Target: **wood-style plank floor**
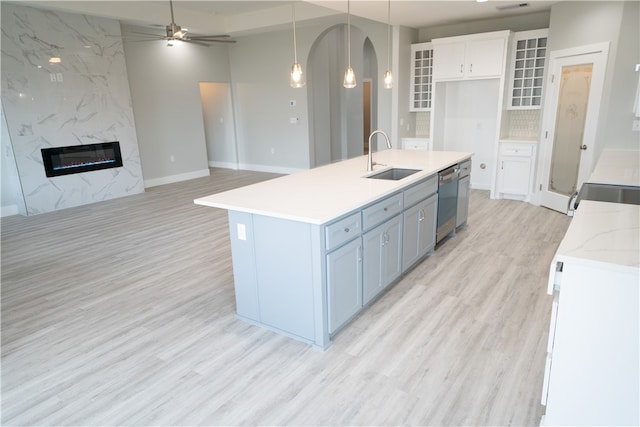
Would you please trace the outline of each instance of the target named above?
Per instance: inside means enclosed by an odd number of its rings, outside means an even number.
[[[213,169],[210,177],[148,189],[144,194],[31,217],[3,217],[1,226],[2,426],[315,425],[537,425],[544,410],[540,403],[551,302],[545,292],[549,263],[570,221],[567,216],[521,202],[489,199],[487,191],[471,191],[469,226],[443,245],[338,335],[326,353],[236,319],[226,211],[193,205],[194,198],[274,177],[270,174]]]

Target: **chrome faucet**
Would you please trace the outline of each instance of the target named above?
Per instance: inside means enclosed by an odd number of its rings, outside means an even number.
[[[373,167],[376,163],[373,160],[373,156],[372,137],[377,134],[382,134],[386,141],[387,146],[390,150],[392,147],[389,137],[384,131],[380,130],[375,130],[370,134],[368,141],[368,155],[367,170],[368,172],[373,171]]]

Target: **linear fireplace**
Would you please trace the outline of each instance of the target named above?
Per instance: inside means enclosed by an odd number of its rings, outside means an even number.
[[[111,142],[63,147],[45,148],[41,149],[46,176],[51,177],[110,168],[114,168],[123,166],[119,143],[118,141]]]

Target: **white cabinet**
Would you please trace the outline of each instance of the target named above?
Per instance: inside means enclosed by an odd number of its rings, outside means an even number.
[[[605,264],[566,261],[560,263],[562,271],[552,272],[552,279],[557,282],[550,328],[542,401],[547,409],[540,425],[639,425],[640,421],[639,304],[638,270],[609,267]]]
[[[505,72],[505,51],[510,33],[509,30],[489,33],[436,39],[432,41],[434,58],[433,79],[437,81],[501,77]]]
[[[499,197],[520,200],[528,199],[531,191],[533,178],[535,151],[535,147],[533,143],[500,142],[496,191]]]
[[[410,84],[410,102],[409,111],[415,112],[422,111],[430,111],[432,103],[432,81],[433,59],[433,51],[431,43],[420,43],[411,45]]]
[[[542,29],[515,33],[511,53],[510,72],[507,109],[540,109],[542,102],[542,93],[543,87],[548,29]]]

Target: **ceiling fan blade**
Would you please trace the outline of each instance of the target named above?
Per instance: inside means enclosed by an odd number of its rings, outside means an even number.
[[[193,38],[189,38],[183,41],[199,42],[202,43],[236,43],[236,41],[235,40],[227,39],[207,39]]]
[[[145,36],[154,37],[163,38],[164,36],[160,34],[147,33],[135,31],[130,31],[131,34],[143,35]]]
[[[192,35],[189,37],[194,38],[213,38],[217,39],[222,38],[227,38],[231,37],[230,35],[226,34],[220,34],[218,35]]]

